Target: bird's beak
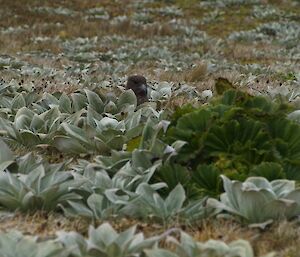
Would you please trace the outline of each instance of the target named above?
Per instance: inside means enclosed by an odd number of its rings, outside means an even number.
[[[146,84],[142,84],[141,87],[142,90],[146,95],[147,91],[147,85]]]

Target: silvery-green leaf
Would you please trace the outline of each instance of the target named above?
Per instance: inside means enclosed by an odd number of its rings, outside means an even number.
[[[92,227],[89,228],[89,233],[88,231],[89,237],[89,249],[92,248],[100,249],[105,247],[111,244],[115,240],[117,239],[118,235],[118,233],[112,228],[110,224],[106,223],[104,223],[101,225],[96,229]]]
[[[285,193],[284,199],[291,200],[295,201],[298,205],[297,209],[298,208],[300,208],[300,189],[295,189],[297,190],[294,190],[286,194]]]
[[[59,99],[59,108],[62,113],[72,113],[72,103],[68,96],[64,93],[63,92]]]
[[[86,241],[84,237],[78,233],[74,232],[69,232],[59,231],[57,232],[56,233],[58,238],[57,239],[58,241],[63,243],[63,245],[69,249],[72,254],[73,255],[77,257],[86,256],[87,256],[87,245]]]
[[[12,151],[9,148],[0,137],[0,172],[1,172],[7,168],[7,167],[13,163],[14,163],[14,155]]]
[[[166,199],[165,198],[165,203],[167,210],[174,213],[174,214],[178,213],[180,209],[181,209],[186,198],[185,192],[181,184],[178,184],[170,193]]]
[[[141,135],[144,128],[144,124],[140,124],[137,126],[127,130],[125,133],[127,140],[128,142],[128,140],[136,138]]]
[[[236,181],[231,181],[224,176],[222,178],[224,183],[225,193],[220,196],[220,202],[214,199],[209,199],[207,204],[218,209],[222,209],[228,212],[243,218],[249,223],[257,223],[262,224],[269,220],[278,220],[286,218],[289,219],[298,215],[299,215],[300,211],[299,201],[294,199],[298,197],[298,190],[294,190],[295,184],[287,180],[275,180],[270,183],[265,178],[259,177],[249,177],[244,183]],[[259,208],[260,212],[256,212]]]
[[[87,203],[89,207],[93,212],[93,214],[95,217],[95,218],[99,219],[103,218],[102,212],[104,207],[103,208],[103,203],[104,197],[101,195],[93,193],[93,194],[90,195],[87,200]]]
[[[31,122],[29,126],[30,129],[35,131],[36,130],[41,130],[45,124],[45,121],[38,116],[40,115],[35,114],[32,118]]]
[[[152,100],[155,101],[161,100],[160,99],[162,96],[160,92],[156,91],[151,91],[150,95]]]
[[[115,103],[111,101],[110,101],[105,105],[104,110],[104,112],[107,113],[115,114],[118,110],[118,109]]]
[[[43,119],[43,120],[48,122],[48,124],[52,124],[53,123],[60,117],[61,113],[57,107],[54,107],[50,109],[51,110],[46,111],[41,114],[40,113],[40,118]]]
[[[300,122],[300,110],[295,110],[297,111],[294,111],[289,114],[288,115],[287,117],[292,120],[294,120],[298,122]]]
[[[187,144],[187,142],[185,141],[180,140],[176,140],[171,146],[178,152],[183,146]]]
[[[207,201],[207,205],[210,207],[217,209],[221,211],[221,210],[225,210],[229,212],[230,213],[237,214],[235,215],[242,216],[242,214],[238,211],[225,204],[224,203],[212,198],[209,198]]]
[[[163,239],[159,236],[156,236],[148,238],[144,238],[143,234],[141,233],[140,233],[136,235],[129,247],[129,250],[132,252],[140,252],[144,250],[145,249],[153,248],[157,244],[160,239]]]
[[[251,177],[247,179],[246,179],[244,183],[243,184],[243,188],[246,189],[249,187],[249,189],[255,189],[259,190],[260,189],[268,189],[272,190],[272,186],[266,178],[262,177]]]
[[[97,129],[101,130],[99,131],[107,130],[111,128],[114,129],[118,126],[119,122],[115,119],[109,118],[110,117],[105,117],[100,120],[95,120],[96,126],[97,124]]]
[[[58,149],[59,151],[64,152],[74,153],[77,154],[84,153],[86,152],[86,148],[81,145],[76,139],[66,136],[55,136],[53,139],[52,145]]]
[[[140,147],[140,148],[145,149],[147,149],[151,144],[151,143],[154,139],[155,132],[156,132],[154,128],[153,127],[153,122],[149,119],[148,119],[144,127],[141,140]]]
[[[62,247],[59,243],[49,240],[45,242],[38,242],[36,237],[23,236],[23,235],[14,231],[15,232],[3,233],[0,234],[0,241],[1,255],[8,257],[20,257],[24,256],[31,257],[67,257],[67,253]]]
[[[295,190],[295,181],[290,180],[286,180],[282,179],[283,180],[275,180],[271,182],[271,185],[272,189],[277,196],[279,197],[283,197],[287,195],[294,190]]]
[[[75,217],[76,216],[88,217],[89,218],[93,217],[93,212],[82,203],[81,202],[71,201],[67,201],[70,207],[62,208],[66,214],[68,214],[73,213]],[[61,205],[60,205],[61,207],[63,206]],[[72,211],[69,210],[72,209]]]
[[[47,110],[42,106],[41,105],[36,103],[32,103],[33,108],[32,109],[37,113],[42,113]]]
[[[145,169],[146,169],[152,166],[151,160],[153,156],[151,153],[145,150],[144,150],[137,149],[132,152],[132,163],[134,167],[141,167]]]
[[[35,190],[39,193],[40,182],[42,177],[45,176],[45,169],[43,165],[41,164],[38,166],[29,173],[29,175],[25,176],[25,180],[23,182],[30,187],[32,186]],[[37,183],[36,185],[34,184],[35,182]],[[22,177],[21,178],[22,180]]]
[[[50,94],[47,92],[45,92],[43,96],[43,97],[45,101],[49,107],[52,106],[59,106],[59,101],[56,97],[51,94]]]
[[[26,106],[26,102],[23,95],[19,93],[18,92],[12,101],[12,105],[11,108],[14,109],[19,109]]]
[[[87,100],[86,96],[80,93],[73,93],[71,96],[72,101],[72,105],[74,109],[76,112],[81,110],[82,109],[86,108],[87,104]]]
[[[0,129],[1,133],[2,131],[6,133],[3,135],[8,135],[14,139],[16,139],[17,134],[16,136],[17,131],[16,130],[10,121],[7,120],[0,117]]]
[[[35,113],[31,110],[26,107],[21,107],[23,108],[20,108],[17,112],[15,116],[15,120],[16,119],[20,116],[24,116],[22,115],[29,117],[30,119],[33,118],[33,117]]]
[[[40,138],[35,134],[29,130],[23,130],[19,132],[19,140],[21,141],[23,145],[30,146],[34,146],[40,144],[41,142]]]
[[[2,172],[8,168],[8,167],[16,161],[12,160],[10,161],[6,161],[0,162],[0,172]]]
[[[100,120],[104,117],[103,116],[97,112],[92,108],[89,105],[87,108],[87,124],[93,127],[96,127],[96,122],[94,121]]]
[[[112,202],[114,204],[119,204],[124,205],[128,204],[129,196],[125,194],[119,189],[106,189],[104,193],[108,200]],[[117,194],[121,192],[124,194],[120,195],[119,195]]]
[[[116,136],[112,139],[107,142],[107,146],[112,149],[121,150],[122,150],[122,148],[125,142],[125,137],[121,135],[117,135],[119,136]]]
[[[140,123],[142,115],[141,109],[137,111],[136,112],[129,116],[128,117],[125,122],[126,128],[127,130],[130,129],[137,127]]]
[[[72,125],[77,125],[81,122],[80,121],[84,120],[82,116],[84,116],[85,115],[87,111],[84,109],[82,109],[72,114],[67,116],[64,121],[65,123],[74,124]],[[58,116],[61,117],[62,117],[62,115]]]
[[[103,154],[106,153],[107,153],[111,150],[109,146],[104,142],[103,141],[103,140],[97,137],[94,137],[95,146],[98,151]]]
[[[130,89],[131,90],[127,90],[121,94],[118,100],[117,105],[119,109],[120,109],[126,105],[132,105],[136,106],[137,105],[137,101],[135,93]]]
[[[72,137],[73,137],[81,142],[86,144],[89,145],[90,143],[88,139],[86,138],[86,134],[83,129],[79,128],[78,127],[71,124],[63,123],[60,125],[63,127],[67,134],[68,134]]]
[[[233,187],[233,183],[241,183],[236,181],[233,182],[230,180],[225,176],[221,175],[221,177],[223,181],[223,184],[226,194],[227,192],[226,196],[229,200],[230,203],[235,210],[239,210],[239,202],[237,198],[240,191],[237,187]],[[236,191],[233,190],[235,189]]]
[[[30,125],[32,118],[29,117],[25,115],[21,115],[17,117],[14,122],[15,127],[17,130],[22,129],[26,129],[30,127]]]
[[[100,97],[94,92],[91,91],[87,89],[85,89],[85,92],[88,100],[89,106],[93,109],[98,113],[101,114],[104,110],[104,104]]]
[[[231,243],[227,245],[231,248],[232,254],[236,254],[242,256],[254,256],[254,254],[251,246],[248,241],[242,240],[238,240],[231,242]]]
[[[178,255],[167,250],[161,249],[153,249],[149,250],[146,250],[144,251],[147,257],[179,257]]]

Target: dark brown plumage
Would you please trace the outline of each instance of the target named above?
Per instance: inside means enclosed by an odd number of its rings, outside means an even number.
[[[126,86],[126,89],[132,89],[135,94],[137,98],[137,103],[138,105],[148,101],[147,90],[147,85],[146,78],[140,75],[129,76],[128,78]]]

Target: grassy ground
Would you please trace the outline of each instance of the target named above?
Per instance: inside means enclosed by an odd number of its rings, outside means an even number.
[[[82,87],[106,81],[117,84],[123,84],[127,75],[138,73],[144,75],[150,82],[165,81],[172,83],[187,83],[194,86],[200,91],[213,88],[213,79],[220,76],[225,77],[247,90],[264,93],[269,90],[290,84],[300,68],[299,30],[300,5],[299,1],[262,1],[258,4],[230,4],[220,5],[213,1],[186,1],[182,0],[166,1],[105,1],[80,0],[64,1],[42,1],[34,0],[20,1],[0,0],[0,79],[13,80],[25,85],[33,84],[38,90],[51,92],[60,91],[71,93]],[[279,256],[298,256],[300,242],[299,225],[297,221],[274,224],[264,232],[224,220],[208,220],[195,227],[179,224],[180,227],[188,231],[198,240],[221,239],[227,242],[240,238],[249,239],[258,255],[274,250],[279,252]],[[17,214],[0,217],[0,231],[15,229],[44,237],[52,237],[55,231],[62,229],[73,230],[86,234],[89,225],[87,221],[79,219],[68,219],[58,214],[45,214],[37,213],[33,215]],[[148,235],[162,231],[166,228],[154,223],[128,220],[111,221],[118,230],[135,224]],[[54,163],[69,156],[42,150],[38,152]],[[174,99],[174,106],[183,104],[185,99]],[[30,150],[15,148],[16,153],[21,154]],[[296,24],[286,28],[281,24]],[[272,23],[276,25],[262,27]]]

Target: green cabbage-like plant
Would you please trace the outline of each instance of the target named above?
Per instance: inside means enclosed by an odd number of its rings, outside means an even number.
[[[183,204],[186,198],[185,192],[182,186],[179,183],[170,193],[165,200],[157,193],[155,189],[148,184],[144,183],[137,188],[136,192],[139,197],[131,204],[128,207],[133,216],[145,217],[149,216],[154,217],[159,220],[165,223],[172,221],[170,220],[176,218],[183,207]]]
[[[171,163],[166,163],[160,167],[154,175],[153,181],[165,182],[168,186],[167,188],[163,188],[160,192],[161,194],[165,195],[171,191],[178,183],[182,184],[187,194],[188,199],[199,198],[199,196],[204,196],[206,195],[215,196],[222,192],[222,187],[220,177],[219,177],[221,173],[219,169],[213,165],[200,165],[191,173],[188,168],[181,165],[170,162]]]
[[[140,256],[143,250],[152,248],[164,237],[160,236],[156,236],[148,238],[144,238],[143,233],[136,233],[136,226],[131,227],[128,229],[120,233],[118,233],[112,228],[110,224],[105,223],[96,228],[90,227],[88,235],[88,239],[75,232],[57,232],[58,236],[58,241],[60,241],[66,248],[71,249],[72,256],[81,257],[89,256],[118,257],[123,257]]]
[[[207,199],[198,199],[198,200],[186,203],[186,195],[183,187],[179,184],[169,193],[165,199],[160,196],[157,191],[164,185],[158,184],[155,186],[144,183],[137,187],[136,193],[137,197],[130,202],[123,210],[124,213],[131,216],[139,218],[145,218],[149,217],[165,224],[180,220],[193,222],[205,218],[209,216],[213,213],[214,209],[210,207],[207,208],[205,203]]]
[[[40,146],[53,146],[62,151],[74,153],[81,153],[97,151],[101,153],[107,153],[111,148],[120,150],[125,142],[140,135],[143,128],[144,119],[141,120],[141,110],[135,113],[136,103],[136,97],[133,91],[129,90],[122,93],[119,97],[106,97],[90,90],[86,89],[76,91],[69,96],[64,93],[55,92],[54,94],[45,93],[41,96],[34,92],[25,92],[12,94],[11,104],[5,97],[4,108],[0,108],[0,134],[12,140],[17,143],[27,147]],[[118,127],[111,127],[112,122],[106,122],[113,120],[118,122]]]
[[[68,257],[68,251],[64,248],[62,244],[53,240],[49,240],[40,242],[39,243],[36,237],[23,236],[20,232],[12,231],[8,233],[0,233],[0,248],[1,256],[10,257],[20,257],[24,256],[29,257]]]
[[[60,112],[57,108],[53,108],[42,113],[38,114],[31,110],[26,107],[23,107],[19,109],[14,117],[14,121],[12,122],[4,118],[0,118],[0,130],[2,130],[2,134],[17,143],[25,146],[48,145],[51,143],[53,136],[58,132],[61,121],[65,118]]]
[[[112,217],[120,217],[124,216],[123,210],[125,205],[126,207],[130,202],[130,196],[123,192],[119,189],[108,190],[103,194],[92,193],[87,199],[86,202],[82,201],[67,201],[67,204],[64,205],[60,205],[66,216],[73,217],[78,217],[78,216],[93,220],[103,220],[108,219]],[[121,196],[117,195],[119,193],[123,193]]]
[[[300,190],[295,188],[295,181],[287,180],[274,180],[270,182],[266,179],[262,177],[250,177],[244,182],[229,179],[225,176],[221,175],[224,185],[225,193],[221,194],[220,201],[212,198],[208,199],[208,205],[217,209],[226,211],[228,213],[249,224],[257,224],[261,223],[263,226],[274,220],[287,219],[294,218],[300,214]]]
[[[187,143],[172,157],[171,161],[165,162],[160,171],[155,174],[155,179],[165,182],[172,188],[177,183],[182,183],[185,188],[191,189],[199,195],[205,193],[216,195],[223,191],[218,178],[220,173],[230,178],[243,181],[252,174],[258,174],[272,180],[280,178],[300,180],[300,164],[299,160],[300,148],[300,125],[286,117],[292,108],[282,102],[272,102],[261,96],[250,96],[240,91],[230,90],[224,93],[222,97],[214,99],[207,105],[197,108],[189,106],[177,110],[172,117],[170,125],[165,135],[160,134],[160,138],[169,145],[179,140]],[[270,175],[270,166],[265,163],[271,163],[276,174]],[[171,162],[174,172],[173,178],[169,167]],[[182,178],[191,178],[187,183]]]
[[[144,137],[143,132],[146,128],[145,124],[147,120],[151,120],[153,126],[159,121],[155,118],[150,118],[157,115],[156,111],[145,107],[135,111],[134,105],[122,103],[123,108],[124,106],[122,113],[105,117],[97,116],[96,112],[90,109],[87,110],[86,126],[79,127],[75,124],[64,122],[61,125],[62,133],[54,137],[54,146],[61,151],[66,152],[78,153],[97,152],[103,155],[108,155],[112,149],[119,151],[125,148],[130,150],[130,146],[134,144],[134,142],[140,143]],[[121,97],[120,100],[125,101]]]
[[[2,209],[14,211],[15,210],[26,212],[37,210],[44,210],[48,211],[55,210],[58,204],[66,203],[66,200],[81,199],[81,196],[72,191],[73,189],[81,186],[85,181],[81,180],[74,180],[72,174],[68,172],[59,171],[55,169],[51,171],[46,172],[45,167],[41,164],[29,173],[27,174],[13,174],[9,172],[0,173],[0,208]]]
[[[126,206],[130,204],[135,198],[139,197],[139,195],[136,191],[138,185],[142,183],[147,183],[157,168],[159,163],[147,165],[147,154],[144,155],[144,152],[136,149],[133,153],[132,163],[128,162],[115,173],[108,174],[98,163],[90,163],[82,159],[79,164],[73,168],[77,171],[74,174],[76,180],[84,180],[85,182],[80,188],[80,194],[84,198],[81,200],[69,200],[66,205],[60,206],[66,215],[71,216],[81,216],[92,219],[106,219],[115,216],[121,217],[128,214]],[[160,183],[151,185],[152,188],[158,189],[161,187]],[[139,161],[134,158],[141,158]],[[140,168],[140,164],[144,165]]]

